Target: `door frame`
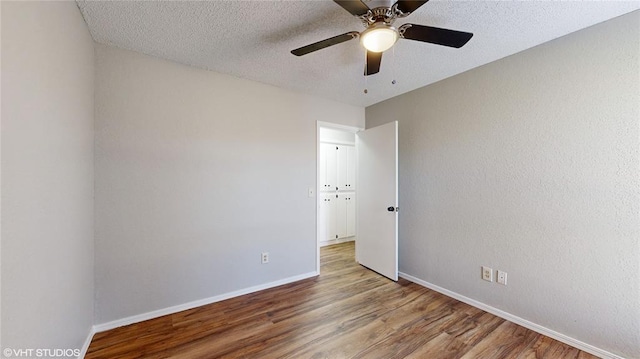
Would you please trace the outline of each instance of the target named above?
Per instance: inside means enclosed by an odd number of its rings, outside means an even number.
[[[322,121],[316,121],[316,185],[315,208],[316,219],[315,224],[316,252],[316,273],[320,275],[320,244],[321,240],[319,236],[320,210],[319,212],[320,200],[320,177],[319,179],[320,171],[320,128],[326,128],[353,133],[359,132],[365,129],[364,127],[351,126],[328,122]],[[356,235],[356,242],[357,240],[357,233]],[[357,179],[357,172],[356,177]]]

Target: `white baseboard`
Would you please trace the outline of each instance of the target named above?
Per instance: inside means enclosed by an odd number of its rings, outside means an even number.
[[[174,313],[217,302],[239,296],[267,289],[309,278],[317,276],[318,272],[315,271],[255,286],[227,293],[207,298],[186,303],[137,315],[128,317],[105,323],[99,324],[93,326],[93,333],[97,333],[132,324]]]
[[[554,339],[601,358],[610,359],[624,359],[624,358],[597,347],[591,345],[557,332],[522,318],[475,300],[410,275],[405,273],[399,272],[399,276],[405,279],[455,299],[519,325]]]
[[[94,335],[96,333],[94,327],[91,327],[89,331],[88,335],[81,349],[81,351],[78,357],[79,358],[83,358],[87,355],[86,354],[91,342]]]
[[[353,241],[355,241],[355,237],[353,235],[352,237],[348,237],[344,238],[330,240],[324,241],[320,241],[319,243],[319,247],[323,247],[336,244]]]

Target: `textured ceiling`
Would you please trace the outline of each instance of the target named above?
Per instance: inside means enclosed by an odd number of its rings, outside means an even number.
[[[95,41],[193,66],[360,106],[370,105],[521,51],[561,36],[640,8],[640,1],[454,1],[432,0],[406,18],[397,20],[395,26],[408,22],[475,33],[466,47],[456,49],[401,39],[392,50],[385,52],[380,73],[364,78],[363,73],[365,52],[356,39],[300,57],[290,55],[291,50],[335,35],[364,29],[359,21],[331,0],[301,1],[204,1],[196,2],[156,1],[77,1]]]

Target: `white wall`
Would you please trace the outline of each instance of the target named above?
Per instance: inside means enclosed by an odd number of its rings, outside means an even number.
[[[631,358],[640,357],[640,14],[637,11],[365,109],[368,128],[393,120],[399,120],[400,160],[400,267],[401,271],[603,349]],[[508,271],[508,287],[480,280],[481,264]]]
[[[93,127],[94,53],[93,42],[75,2],[2,2],[2,51],[1,78],[2,94],[1,172],[2,302],[1,315],[3,348],[23,349],[42,348],[80,349],[89,333],[93,320]]]
[[[315,198],[307,197],[307,188],[316,188],[316,121],[330,121],[352,126],[364,126],[364,109],[294,93],[266,85],[205,71],[102,45],[97,45],[96,128],[96,322],[99,324],[316,271]],[[262,266],[259,255],[264,251],[270,252],[270,263]]]

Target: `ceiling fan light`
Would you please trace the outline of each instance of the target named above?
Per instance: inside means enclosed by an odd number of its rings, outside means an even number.
[[[393,46],[399,37],[397,30],[392,26],[382,23],[376,23],[361,33],[361,44],[369,51],[379,53],[387,50]]]

